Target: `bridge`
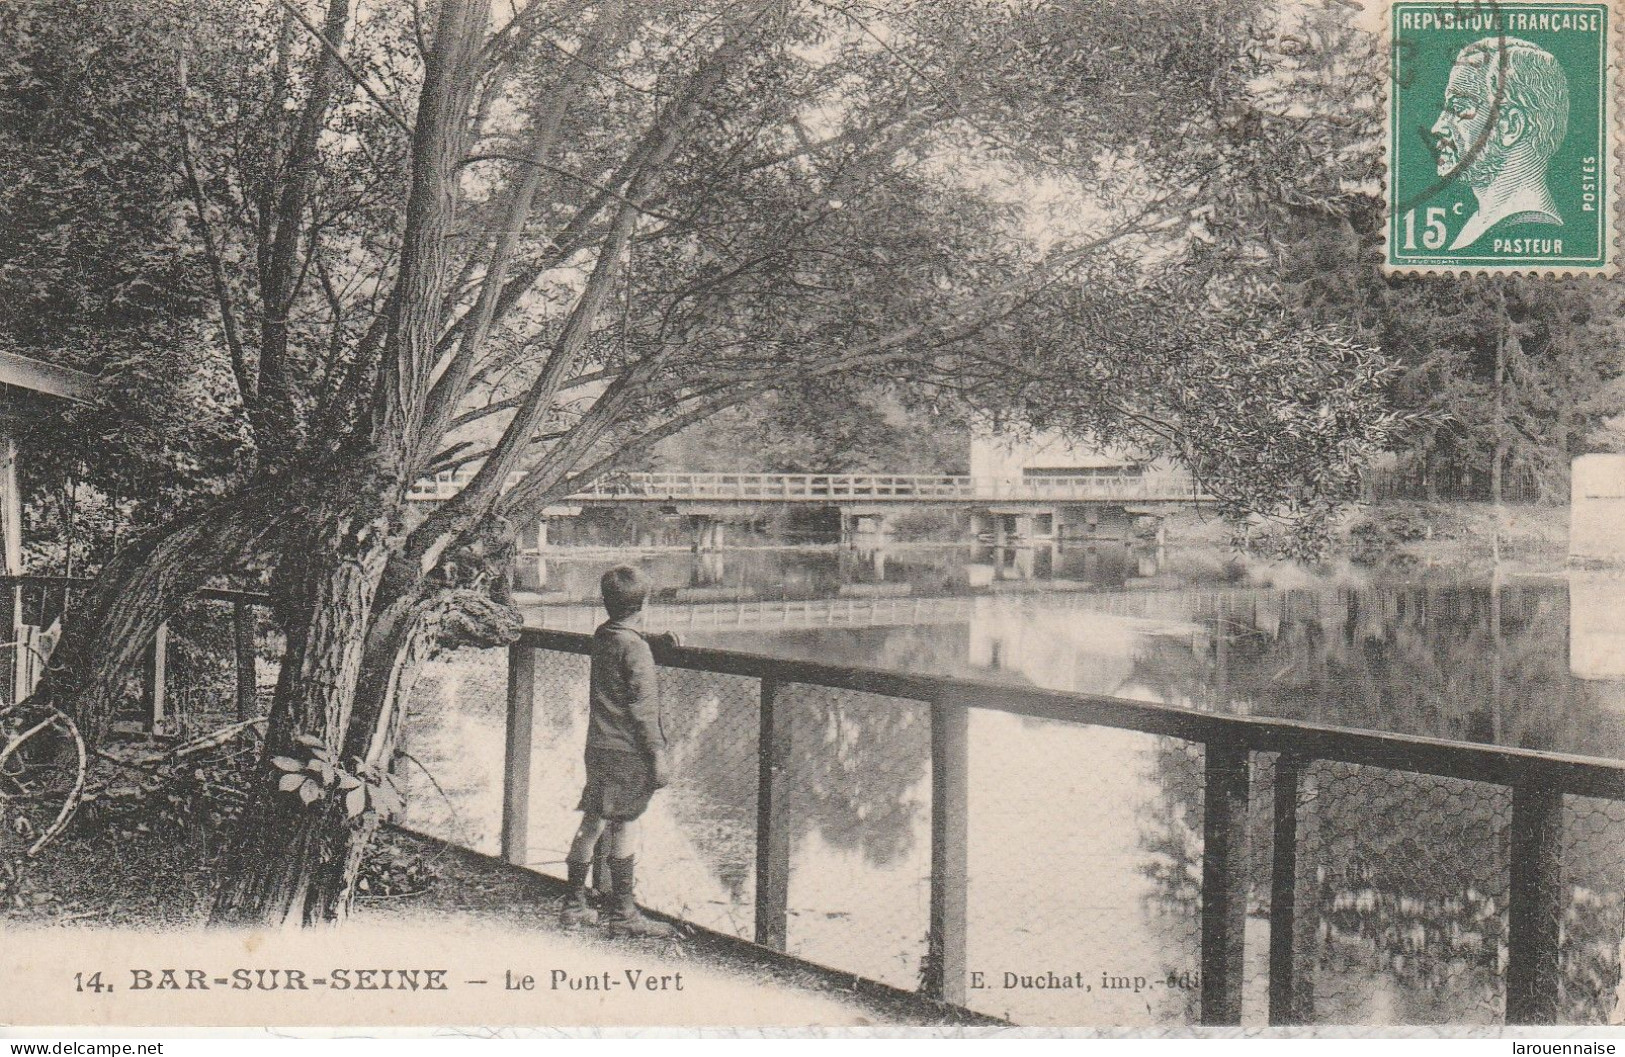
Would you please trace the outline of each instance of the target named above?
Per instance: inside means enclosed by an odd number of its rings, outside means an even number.
[[[570,505],[640,502],[667,504],[675,503],[934,504],[1097,502],[1163,503],[1212,501],[1188,474],[1177,472],[996,478],[938,474],[812,474],[659,472],[609,474],[564,501]],[[408,497],[415,502],[441,502],[456,496],[473,476],[473,469],[440,473],[419,482]]]
[[[1132,509],[1213,501],[1189,474],[1179,471],[992,478],[944,474],[618,473],[604,476],[545,512],[538,526],[537,549],[545,547],[546,518],[596,506],[647,504],[698,519],[697,550],[714,550],[723,547],[724,517],[752,516],[768,505],[833,507],[841,511],[842,538],[883,537],[890,531],[890,516],[903,507],[936,506],[967,511],[975,533],[996,544],[1097,534],[1105,521],[1107,533],[1127,534]],[[408,496],[417,503],[438,503],[456,496],[475,473],[471,468],[434,475],[419,482]]]

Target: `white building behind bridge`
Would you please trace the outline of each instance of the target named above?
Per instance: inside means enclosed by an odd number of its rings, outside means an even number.
[[[1066,477],[1137,477],[1156,470],[1171,469],[1170,465],[1122,446],[1110,446],[1087,440],[1069,438],[1055,431],[1041,431],[1025,435],[1002,432],[985,425],[973,427],[969,445],[969,471],[971,477],[979,479],[1020,480]]]
[[[1153,512],[1136,502],[1122,504],[1058,502],[1045,506],[1015,500],[1025,487],[1059,500],[1061,491],[1127,488],[1131,494],[1142,483],[1151,486],[1156,475],[1165,475],[1179,468],[1167,460],[1159,460],[1125,445],[1111,445],[1087,438],[1069,437],[1057,431],[1006,431],[985,420],[972,426],[969,444],[969,469],[972,480],[993,483],[1012,498],[990,503],[986,511],[971,515],[975,535],[1001,546],[1009,542],[1090,538],[1104,535],[1128,540],[1137,518]]]

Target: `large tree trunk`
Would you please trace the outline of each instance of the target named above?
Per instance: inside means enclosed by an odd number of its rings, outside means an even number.
[[[353,818],[337,785],[328,784],[312,803],[279,788],[282,772],[271,762],[279,756],[303,761],[314,758],[301,736],[320,745],[332,763],[352,776],[393,746],[395,693],[379,708],[371,698],[363,716],[353,716],[359,684],[370,662],[394,670],[399,659],[411,656],[406,643],[386,660],[368,662],[369,636],[384,572],[405,541],[400,517],[406,485],[440,437],[424,434],[425,398],[437,358],[448,272],[450,228],[455,212],[458,164],[466,148],[465,121],[477,84],[480,46],[490,22],[488,0],[446,0],[441,4],[414,125],[410,183],[400,254],[368,426],[357,456],[371,471],[329,493],[330,505],[301,516],[313,531],[282,559],[291,566],[278,592],[287,598],[288,645],[267,728],[266,754],[255,795],[221,866],[211,919],[218,924],[310,924],[342,916],[362,853],[377,821],[370,811]],[[359,751],[351,727],[354,719],[368,732]],[[416,568],[416,583],[435,562],[432,556]]]
[[[89,746],[94,748],[105,736],[129,675],[136,670],[155,633],[208,578],[235,565],[241,555],[279,528],[289,506],[283,499],[284,489],[264,485],[249,487],[145,535],[117,553],[71,616],[31,701],[31,707],[58,708],[73,716]]]
[[[396,658],[374,705],[369,674],[364,670],[355,711],[350,724],[351,742],[365,730],[364,746],[358,757],[376,773],[387,772],[394,758],[412,692],[422,671],[429,635],[427,629],[419,622]],[[323,884],[314,886],[312,902],[323,920],[336,921],[348,915],[365,856],[382,818],[378,811],[368,811],[352,828],[342,867],[334,874],[322,874]]]
[[[334,918],[342,902],[333,895],[342,889],[352,842],[368,826],[349,817],[338,785],[328,783],[317,800],[308,804],[296,793],[279,789],[281,773],[270,761],[279,756],[303,761],[312,758],[313,749],[298,740],[302,735],[315,739],[343,770],[355,773],[356,761],[342,757],[362,665],[372,600],[388,556],[389,516],[348,511],[323,519],[302,546],[308,562],[285,589],[296,621],[288,630],[288,645],[268,725],[266,750],[257,789],[221,864],[212,917],[214,924],[312,924]]]

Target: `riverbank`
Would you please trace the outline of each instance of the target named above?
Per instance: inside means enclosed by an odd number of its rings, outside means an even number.
[[[673,939],[642,939],[560,924],[555,910],[565,890],[562,882],[431,838],[388,828],[382,832],[363,873],[374,892],[358,896],[350,923],[325,947],[323,932],[284,933],[278,942],[303,945],[308,965],[341,951],[391,952],[404,965],[433,945],[435,964],[459,964],[467,975],[500,979],[507,965],[530,971],[536,985],[479,992],[462,1014],[478,1007],[482,1024],[554,1023],[752,1025],[785,1027],[894,1025],[959,1026],[999,1024],[998,1020],[819,966],[660,915],[679,930]],[[68,931],[107,930],[108,943],[133,946],[147,958],[180,945],[195,952],[232,940],[231,934],[204,929],[214,877],[214,841],[199,839],[197,832],[158,831],[144,823],[138,831],[80,826],[13,883],[0,910],[0,933],[23,949],[61,946]],[[665,987],[629,997],[626,989],[577,994],[576,984],[605,972],[619,980],[627,969]],[[360,1011],[314,1013],[289,1003],[276,1009],[284,1024],[366,1022],[371,1018]],[[430,1012],[403,1022],[445,1023],[451,1014]]]
[[[1395,571],[1414,568],[1475,570],[1492,566],[1498,556],[1504,562],[1562,566],[1566,559],[1570,509],[1565,505],[1507,504],[1498,509],[1491,503],[1391,500],[1378,504],[1362,504],[1347,509],[1333,527],[1331,550],[1324,559],[1328,565],[1346,563]],[[1221,565],[1226,558],[1243,559],[1243,550],[1236,545],[1234,527],[1207,508],[1178,509],[1167,521],[1167,545],[1182,551],[1208,551]],[[586,559],[630,555],[671,555],[691,553],[691,546],[671,544],[619,547],[594,544],[555,547],[544,554],[547,558]],[[818,541],[741,534],[727,550],[739,552],[815,552],[847,549],[847,545],[831,540]],[[918,538],[889,539],[884,549],[899,552],[972,543],[945,532]],[[1259,525],[1250,536],[1251,563],[1271,551],[1272,528]]]
[[[1497,554],[1504,560],[1541,563],[1566,560],[1570,509],[1565,505],[1508,504],[1498,508],[1490,503],[1393,500],[1377,504],[1362,504],[1348,509],[1333,527],[1330,562],[1345,561],[1367,566],[1418,567],[1460,566],[1466,569],[1493,562]],[[1169,519],[1167,535],[1170,545],[1235,550],[1231,525],[1203,510],[1182,510]],[[1252,536],[1253,545],[1267,544],[1270,533],[1259,529]]]

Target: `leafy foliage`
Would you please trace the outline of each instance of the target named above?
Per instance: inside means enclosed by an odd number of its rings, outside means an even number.
[[[382,818],[398,815],[403,806],[403,799],[392,775],[361,760],[355,761],[355,771],[347,770],[339,763],[337,755],[320,740],[308,734],[296,737],[297,744],[309,750],[309,759],[301,760],[286,756],[273,756],[269,763],[280,775],[277,782],[278,792],[295,795],[304,806],[309,807],[326,798],[341,799],[344,815],[354,821],[370,810]]]
[[[1269,106],[1304,129],[1303,146],[1290,169],[1292,181],[1317,191],[1282,213],[1272,228],[1269,259],[1288,304],[1307,326],[1338,326],[1355,340],[1374,346],[1400,368],[1387,378],[1390,402],[1408,415],[1403,432],[1389,443],[1430,487],[1471,476],[1486,482],[1500,448],[1504,471],[1524,470],[1538,482],[1543,497],[1566,497],[1568,465],[1574,455],[1611,444],[1608,421],[1625,411],[1622,315],[1625,289],[1618,280],[1557,283],[1520,277],[1387,277],[1381,271],[1384,220],[1380,176],[1384,61],[1376,36],[1354,25],[1346,10],[1326,4],[1308,6],[1284,21],[1265,56]],[[1503,378],[1497,387],[1497,349],[1503,345]]]
[[[119,523],[151,524],[171,515],[187,497],[219,489],[235,470],[244,438],[230,406],[229,376],[208,327],[205,273],[187,222],[185,201],[174,165],[176,104],[174,42],[188,13],[177,5],[134,5],[118,0],[76,0],[67,4],[7,4],[0,11],[0,277],[0,348],[93,373],[99,381],[97,404],[60,411],[32,430],[27,483],[35,496],[59,487],[70,476],[88,481],[119,509],[90,509],[80,523],[98,537],[103,558]]]
[[[428,890],[439,878],[433,863],[420,852],[389,843],[383,843],[373,849],[364,862],[356,886],[358,894],[364,898],[384,898],[409,896]]]
[[[87,792],[85,803],[75,821],[76,834],[81,837],[93,831],[108,833],[119,838],[155,837],[163,839],[198,840],[216,847],[241,817],[249,797],[257,745],[232,742],[200,755],[179,756],[167,748],[140,742],[114,743],[107,751],[117,766],[102,773]]]
[[[1006,428],[1055,429],[1138,451],[1144,459],[1171,458],[1190,468],[1226,515],[1239,522],[1260,514],[1290,526],[1289,547],[1310,558],[1324,550],[1330,518],[1341,504],[1358,497],[1363,470],[1405,423],[1404,417],[1385,408],[1381,392],[1393,370],[1379,355],[1330,326],[1306,327],[1265,291],[1227,289],[1222,280],[1179,269],[1165,269],[1153,278],[1103,276],[1091,286],[1052,290],[1046,307],[1029,320],[1014,320],[1002,346],[987,349],[959,379],[982,405],[1007,409]],[[1035,351],[1030,368],[1012,354],[1017,348]]]
[[[810,473],[883,472],[908,473],[965,472],[968,432],[964,409],[958,402],[904,388],[837,378],[765,395],[749,408],[728,409],[661,446],[652,460],[657,464],[698,471]]]

